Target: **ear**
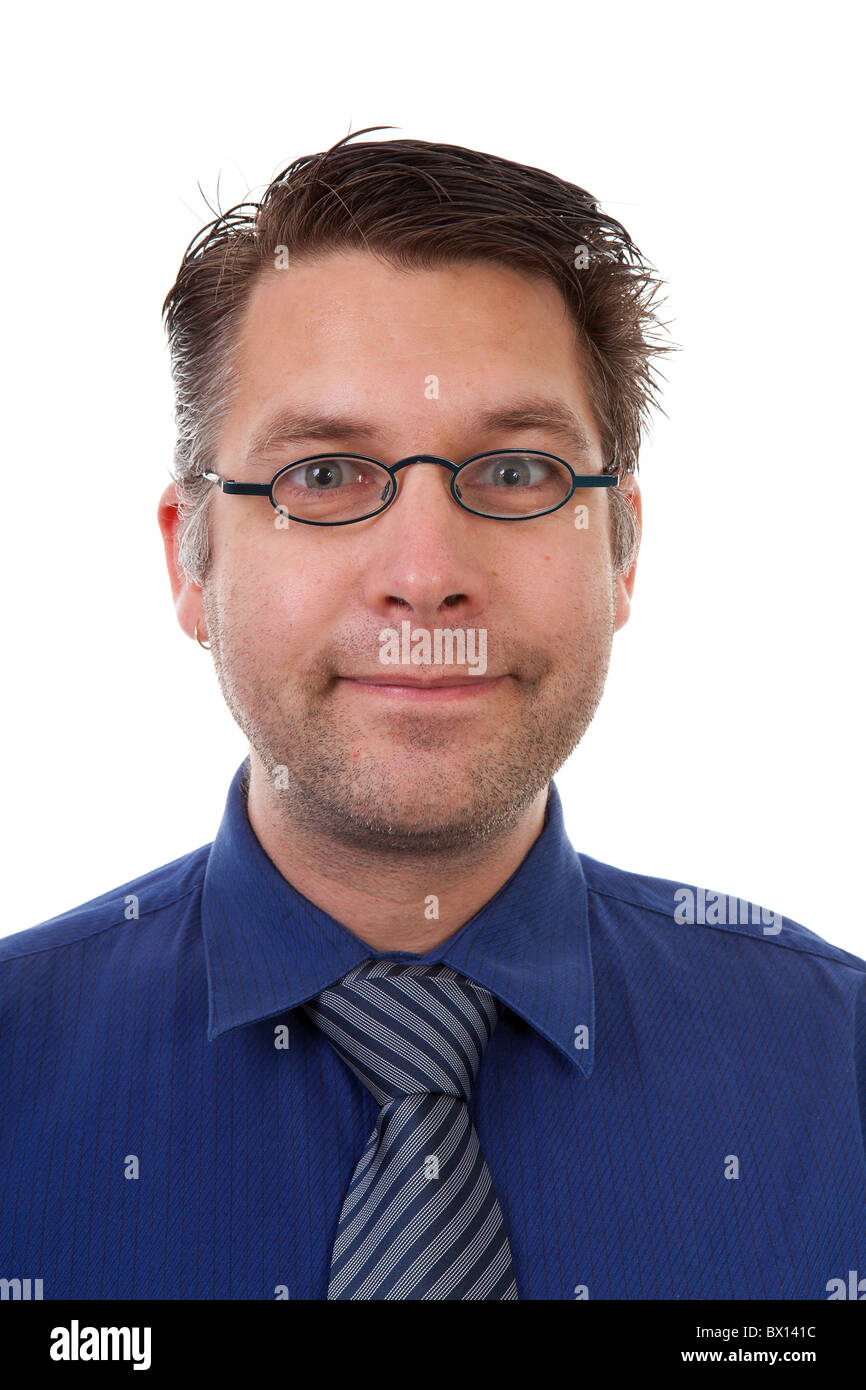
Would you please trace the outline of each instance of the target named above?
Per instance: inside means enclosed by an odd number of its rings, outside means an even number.
[[[617,596],[615,630],[618,631],[627,621],[630,615],[631,601],[635,580],[637,561],[637,553],[630,569],[617,577]],[[642,508],[640,488],[636,478],[633,474],[628,474],[621,480],[620,489],[635,512],[639,529],[642,525]]]
[[[203,614],[201,588],[187,577],[178,563],[179,533],[180,526],[179,499],[175,485],[171,483],[164,491],[159,501],[157,517],[163,540],[166,561],[176,614],[180,627],[190,638],[194,637],[197,622],[199,636],[206,641],[207,635]]]

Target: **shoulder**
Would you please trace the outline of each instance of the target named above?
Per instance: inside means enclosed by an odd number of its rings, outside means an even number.
[[[778,950],[802,956],[804,965],[810,959],[823,961],[828,969],[854,973],[866,984],[866,960],[834,945],[810,929],[770,908],[736,896],[690,883],[629,872],[580,854],[592,917],[601,924],[626,926],[657,936],[676,928],[702,944],[722,943],[735,937],[749,953],[770,955],[778,963]]]
[[[182,911],[184,904],[199,896],[211,846],[206,845],[43,922],[0,939],[0,964],[47,952],[54,952],[88,940],[130,921],[157,923]]]

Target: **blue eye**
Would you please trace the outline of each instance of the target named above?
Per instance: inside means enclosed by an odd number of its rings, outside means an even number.
[[[474,480],[508,488],[538,485],[553,476],[559,476],[562,471],[553,461],[529,454],[524,455],[513,455],[481,461],[472,467],[472,475]]]
[[[454,481],[454,487],[460,500],[470,509],[488,516],[515,516],[540,514],[558,507],[569,495],[572,485],[571,475],[566,465],[554,458],[533,451],[493,454],[472,460],[461,468]]]
[[[291,516],[326,522],[352,519],[379,510],[388,497],[391,479],[385,469],[371,460],[334,455],[324,455],[302,461],[286,469],[276,480],[274,486],[274,502]]]

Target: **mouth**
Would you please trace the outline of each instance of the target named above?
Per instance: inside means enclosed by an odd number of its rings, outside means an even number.
[[[499,688],[509,678],[505,675],[499,676],[454,676],[430,678],[408,677],[396,680],[392,677],[370,676],[337,676],[337,683],[360,694],[377,699],[394,699],[418,703],[440,703],[484,697]]]

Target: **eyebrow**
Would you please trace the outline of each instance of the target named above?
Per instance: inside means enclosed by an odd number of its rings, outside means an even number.
[[[266,422],[255,434],[245,455],[246,462],[251,462],[281,447],[302,442],[351,440],[372,445],[384,435],[382,429],[360,418],[324,411],[284,408]],[[476,416],[472,426],[473,434],[512,433],[518,431],[538,430],[554,437],[574,453],[590,455],[592,446],[582,423],[570,407],[560,400],[530,396],[501,407],[491,409]]]

